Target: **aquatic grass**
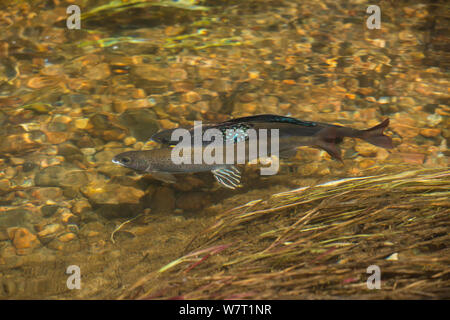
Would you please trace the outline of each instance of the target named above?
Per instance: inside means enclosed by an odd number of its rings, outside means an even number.
[[[98,6],[82,14],[82,20],[93,17],[98,17],[104,15],[126,11],[135,8],[162,7],[176,8],[180,9],[196,11],[206,11],[210,9],[207,7],[196,5],[197,1],[183,0],[185,1],[174,1],[168,0],[156,1],[134,0],[123,1],[121,0],[113,0],[106,4]]]
[[[257,199],[219,214],[215,223],[193,239],[186,249],[188,253],[154,273],[145,276],[135,285],[122,294],[122,298],[149,298],[224,299],[240,297],[247,299],[292,298],[389,298],[393,299],[430,298],[448,298],[450,283],[450,237],[448,233],[450,225],[450,169],[420,169],[401,172],[338,180],[275,194],[265,199]],[[379,265],[382,275],[382,290],[368,290],[366,283],[368,276],[366,270],[369,265]],[[143,289],[136,294],[137,287]]]

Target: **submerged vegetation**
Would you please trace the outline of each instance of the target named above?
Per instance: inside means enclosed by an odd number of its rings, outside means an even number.
[[[172,298],[197,299],[348,298],[450,298],[450,258],[448,229],[450,225],[450,170],[423,169],[398,173],[339,180],[324,184],[275,194],[266,199],[258,199],[218,215],[215,223],[194,239],[188,247],[189,253],[140,279],[120,298]],[[371,264],[381,268],[381,290],[368,290],[366,280],[370,275],[366,270]]]

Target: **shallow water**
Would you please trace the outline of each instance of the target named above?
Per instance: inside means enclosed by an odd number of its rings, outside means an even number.
[[[284,191],[340,179],[426,168],[449,169],[448,143],[450,138],[448,19],[443,15],[448,5],[443,0],[434,5],[412,1],[381,1],[381,29],[368,29],[366,25],[368,3],[364,1],[293,0],[275,1],[168,1],[138,8],[107,5],[109,1],[81,1],[81,29],[66,28],[66,9],[71,3],[64,1],[12,1],[0,3],[0,178],[0,298],[115,298],[143,276],[184,255],[193,237],[216,223],[216,216],[225,210]],[[247,165],[243,175],[243,187],[235,190],[220,188],[209,173],[178,175],[176,184],[169,184],[111,163],[113,156],[124,151],[157,148],[158,144],[148,140],[157,130],[192,125],[194,120],[212,122],[262,113],[286,115],[305,120],[333,123],[360,129],[368,128],[389,117],[391,121],[387,134],[392,137],[396,148],[391,150],[375,147],[360,140],[347,139],[342,143],[343,163],[333,160],[322,150],[301,147],[294,158],[284,162],[278,175],[262,177],[255,165]],[[81,289],[68,290],[65,271],[69,265],[79,266],[83,281]]]

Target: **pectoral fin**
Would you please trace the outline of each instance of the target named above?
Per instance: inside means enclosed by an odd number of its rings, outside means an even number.
[[[230,167],[220,169],[216,169],[211,171],[213,174],[215,179],[223,186],[230,189],[235,189],[235,188],[240,186],[241,174],[239,170],[235,167],[234,166],[230,166]]]
[[[175,177],[171,174],[166,172],[151,172],[151,176],[156,179],[167,183],[174,183],[177,181]]]

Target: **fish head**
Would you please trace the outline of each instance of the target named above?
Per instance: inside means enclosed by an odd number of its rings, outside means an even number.
[[[134,151],[129,151],[127,152],[121,153],[115,156],[112,160],[113,163],[132,169],[140,171],[151,171],[151,164],[149,160],[144,157],[142,152]]]

